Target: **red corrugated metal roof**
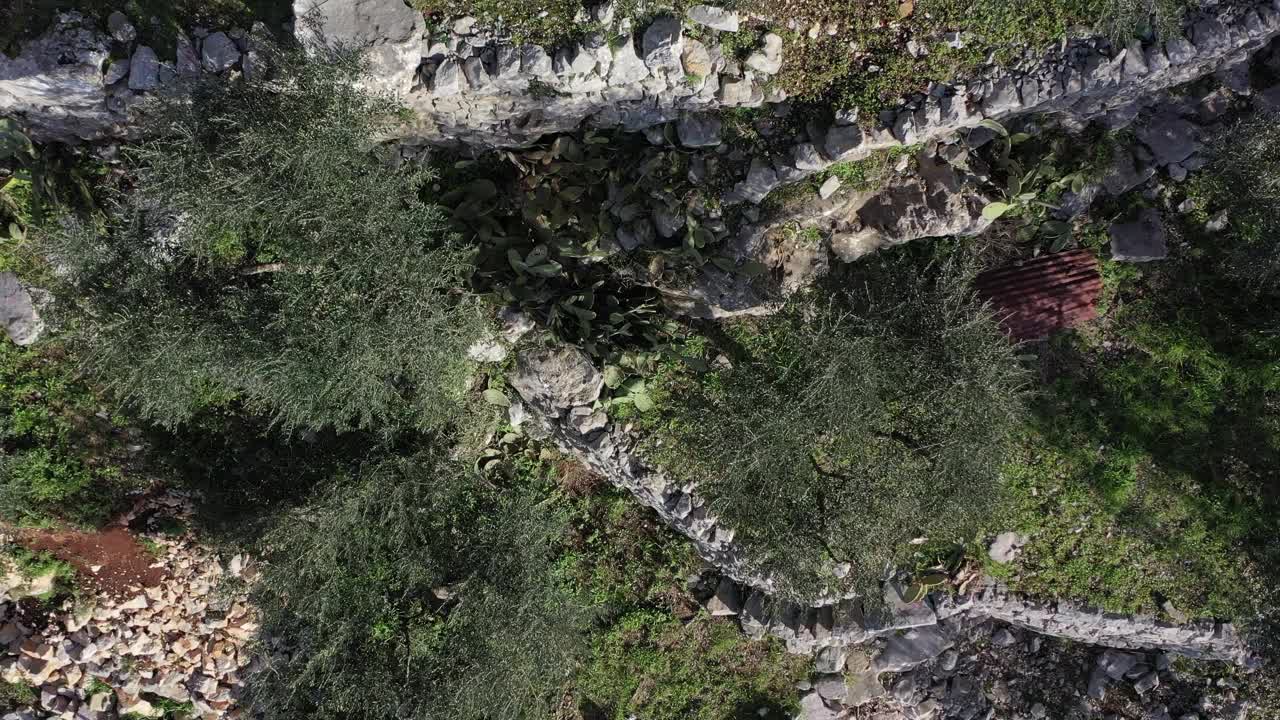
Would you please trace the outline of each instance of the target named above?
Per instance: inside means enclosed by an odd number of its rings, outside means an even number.
[[[975,285],[980,297],[991,302],[1007,331],[1017,340],[1033,340],[1045,338],[1054,331],[1074,326],[1096,317],[1096,306],[1103,287],[1097,258],[1089,250],[1072,250],[1040,256],[982,273],[976,278]]]

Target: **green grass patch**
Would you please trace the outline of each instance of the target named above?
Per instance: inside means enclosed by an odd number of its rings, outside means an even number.
[[[809,675],[810,660],[786,654],[780,641],[747,642],[734,622],[701,615],[687,623],[657,611],[637,611],[626,615],[595,640],[592,655],[578,679],[580,695],[611,720],[642,717],[654,720],[720,720],[781,719],[793,716],[796,709],[795,684]]]
[[[12,563],[13,570],[24,579],[29,581],[51,576],[51,584],[47,591],[34,595],[35,599],[48,603],[76,594],[76,571],[71,565],[45,552],[33,552],[14,543],[3,547],[2,551],[5,559]]]
[[[0,343],[0,451],[0,516],[13,522],[43,524],[58,520],[91,526],[104,522],[118,505],[130,485],[120,467],[124,460],[126,441],[116,429],[126,423],[120,416],[101,417],[105,404],[79,375],[73,360],[59,346],[48,343],[25,349],[6,341]]]
[[[7,711],[23,709],[35,706],[39,698],[38,689],[25,683],[11,683],[0,679],[0,710]]]
[[[1164,215],[1174,242],[1169,260],[1139,266],[1103,261],[1105,316],[1096,326],[1058,337],[1040,353],[1048,384],[1038,404],[1037,421],[1008,472],[1013,501],[1011,523],[1032,537],[1016,567],[999,569],[1023,589],[1043,594],[1081,597],[1114,611],[1156,610],[1164,599],[1189,615],[1225,617],[1260,628],[1275,600],[1273,578],[1280,564],[1274,540],[1280,528],[1280,362],[1280,308],[1277,195],[1280,173],[1280,135],[1271,119],[1260,119],[1229,130],[1212,142],[1216,160],[1187,186],[1188,199],[1199,209],[1187,216]],[[1223,233],[1206,232],[1204,223],[1222,209],[1228,212],[1230,227]]]

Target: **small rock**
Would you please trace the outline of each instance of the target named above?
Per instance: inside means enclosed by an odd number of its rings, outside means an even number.
[[[735,190],[741,196],[754,204],[759,203],[780,183],[776,172],[770,163],[759,157],[752,160],[746,179],[735,186]]]
[[[212,34],[204,40],[202,48],[202,65],[205,71],[212,73],[221,73],[230,68],[238,62],[241,56],[240,51],[233,41],[223,32],[218,32]]]
[[[816,692],[810,692],[801,698],[799,720],[835,720],[840,716],[840,712],[832,709],[825,703],[821,695]]]
[[[838,176],[832,175],[821,185],[818,192],[820,197],[825,200],[829,198],[837,192],[843,183]]]
[[[114,60],[108,67],[104,75],[103,83],[106,85],[111,85],[123,79],[129,74],[130,68],[130,62],[128,59]]]
[[[1155,688],[1159,686],[1159,678],[1157,673],[1153,671],[1144,675],[1134,683],[1134,688],[1137,693],[1143,695]]]
[[[823,698],[833,701],[842,701],[846,696],[846,688],[844,676],[837,674],[829,674],[820,676],[814,684],[814,688]]]
[[[1176,623],[1181,625],[1187,623],[1189,618],[1186,614],[1174,606],[1170,600],[1166,599],[1161,604],[1161,609]]]
[[[687,77],[701,80],[710,76],[713,72],[712,58],[705,45],[699,41],[692,39],[686,39],[683,44],[684,46],[681,55],[681,61]]]
[[[1226,229],[1229,223],[1229,216],[1227,210],[1222,210],[1217,213],[1206,222],[1205,229],[1210,232],[1219,233]]]
[[[845,667],[847,659],[846,651],[843,646],[825,646],[818,651],[815,657],[815,670],[820,673],[838,673],[843,671]]]
[[[159,60],[156,54],[149,46],[139,46],[130,59],[128,87],[135,91],[147,91],[154,90],[159,84],[159,71],[160,67]]]
[[[0,320],[3,324],[8,338],[17,345],[26,346],[36,342],[44,331],[44,326],[31,295],[13,272],[0,272]]]
[[[664,68],[677,69],[681,68],[682,34],[682,27],[679,19],[671,16],[663,16],[654,20],[644,32],[642,44],[644,61],[647,67],[654,69]]]
[[[1137,138],[1153,153],[1157,165],[1163,166],[1176,164],[1190,157],[1197,150],[1196,136],[1197,130],[1195,126],[1185,119],[1171,115],[1162,115],[1155,118],[1148,124],[1138,129]]]
[[[737,12],[717,7],[705,5],[696,5],[689,8],[686,15],[692,22],[717,30],[727,32],[737,32],[739,28],[739,16]]]
[[[714,113],[683,113],[677,122],[676,128],[678,137],[681,144],[687,147],[705,147],[719,145],[721,141],[721,135],[722,123],[718,114]]]
[[[1088,697],[1098,701],[1104,700],[1106,695],[1107,675],[1105,671],[1100,668],[1095,668],[1090,676],[1086,693]]]
[[[1011,631],[1006,628],[1002,628],[993,633],[992,638],[992,644],[997,647],[1009,647],[1018,643],[1017,638]]]
[[[1117,261],[1128,262],[1146,262],[1165,259],[1168,253],[1165,230],[1160,213],[1154,209],[1146,208],[1141,211],[1134,222],[1112,224],[1109,229],[1112,258]]]
[[[884,648],[874,661],[874,670],[881,672],[900,672],[914,668],[938,656],[953,645],[952,640],[938,626],[925,626],[890,635]]]
[[[137,35],[136,29],[124,13],[117,11],[111,13],[108,17],[107,23],[109,32],[114,39],[119,42],[125,44],[131,43],[136,39]]]
[[[709,600],[706,607],[712,616],[728,616],[737,615],[741,610],[741,601],[738,587],[729,578],[722,578],[719,582],[714,596]]]
[[[988,555],[994,561],[1000,563],[1009,563],[1016,559],[1029,540],[1028,536],[1012,531],[1006,531],[998,535],[988,548]]]
[[[938,664],[939,669],[945,672],[953,672],[958,665],[959,655],[955,650],[947,650],[939,657]]]
[[[451,27],[453,34],[461,36],[472,35],[477,21],[475,17],[465,16],[454,21]]]
[[[746,61],[747,66],[760,72],[770,75],[775,75],[780,71],[782,63],[782,53],[783,41],[781,37],[773,33],[767,33],[764,37],[764,44],[762,49],[751,54]]]
[[[1097,669],[1101,671],[1112,680],[1121,680],[1132,668],[1138,664],[1141,659],[1137,654],[1112,649],[1108,649],[1098,658]]]

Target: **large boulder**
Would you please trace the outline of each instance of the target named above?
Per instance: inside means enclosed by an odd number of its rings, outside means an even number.
[[[369,82],[374,88],[404,95],[412,89],[422,55],[425,21],[423,15],[400,0],[294,0],[293,10],[297,19],[296,35],[308,43],[353,45],[366,48],[371,67]]]

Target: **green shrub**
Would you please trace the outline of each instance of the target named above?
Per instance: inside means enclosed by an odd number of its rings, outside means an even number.
[[[58,519],[82,525],[96,525],[106,521],[129,487],[119,471],[124,455],[125,439],[115,429],[117,418],[99,418],[100,401],[86,384],[76,376],[74,364],[58,346],[47,343],[35,348],[22,348],[0,340],[0,517],[14,522],[43,524]]]
[[[883,253],[857,264],[830,300],[812,296],[792,303],[780,316],[729,331],[738,334],[723,347],[733,366],[667,386],[660,395],[665,415],[657,431],[664,441],[655,453],[671,472],[700,484],[726,522],[760,561],[760,570],[775,574],[790,592],[810,596],[831,581],[834,564],[848,562],[856,568],[847,583],[871,595],[884,570],[908,552],[907,542],[922,535],[941,542],[964,542],[981,523],[997,488],[997,473],[1020,417],[1023,376],[1011,346],[967,286],[970,274],[957,261],[925,266],[904,249]]]
[[[143,130],[150,138],[126,152],[139,188],[117,204],[105,226],[70,218],[50,224],[40,239],[44,251],[65,270],[55,307],[66,313],[92,369],[114,393],[166,427],[188,420],[195,411],[239,398],[289,427],[438,427],[453,417],[465,391],[465,348],[478,335],[481,317],[475,297],[464,289],[471,270],[468,251],[448,232],[442,211],[418,199],[433,174],[420,167],[389,168],[371,153],[374,138],[396,121],[397,105],[389,98],[368,95],[353,84],[364,70],[357,57],[346,52],[320,53],[312,59],[300,50],[279,50],[268,56],[274,76],[199,83],[187,97],[166,99],[153,112]]]
[[[263,614],[263,634],[292,652],[287,655],[266,654],[267,665],[251,686],[253,705],[268,718],[510,718],[546,716],[582,640],[586,619],[569,589],[553,581],[554,546],[564,528],[564,516],[548,510],[527,488],[493,488],[470,477],[440,451],[368,464],[351,477],[338,480],[266,538],[268,565],[254,597]]]
[[[637,716],[654,720],[742,720],[792,717],[795,710],[795,684],[808,676],[810,660],[786,654],[779,640],[753,642],[746,640],[735,623],[702,615],[686,623],[662,612],[638,610],[623,617],[597,639],[590,659],[579,676],[578,691],[581,698],[601,710],[604,717],[619,720]]]

